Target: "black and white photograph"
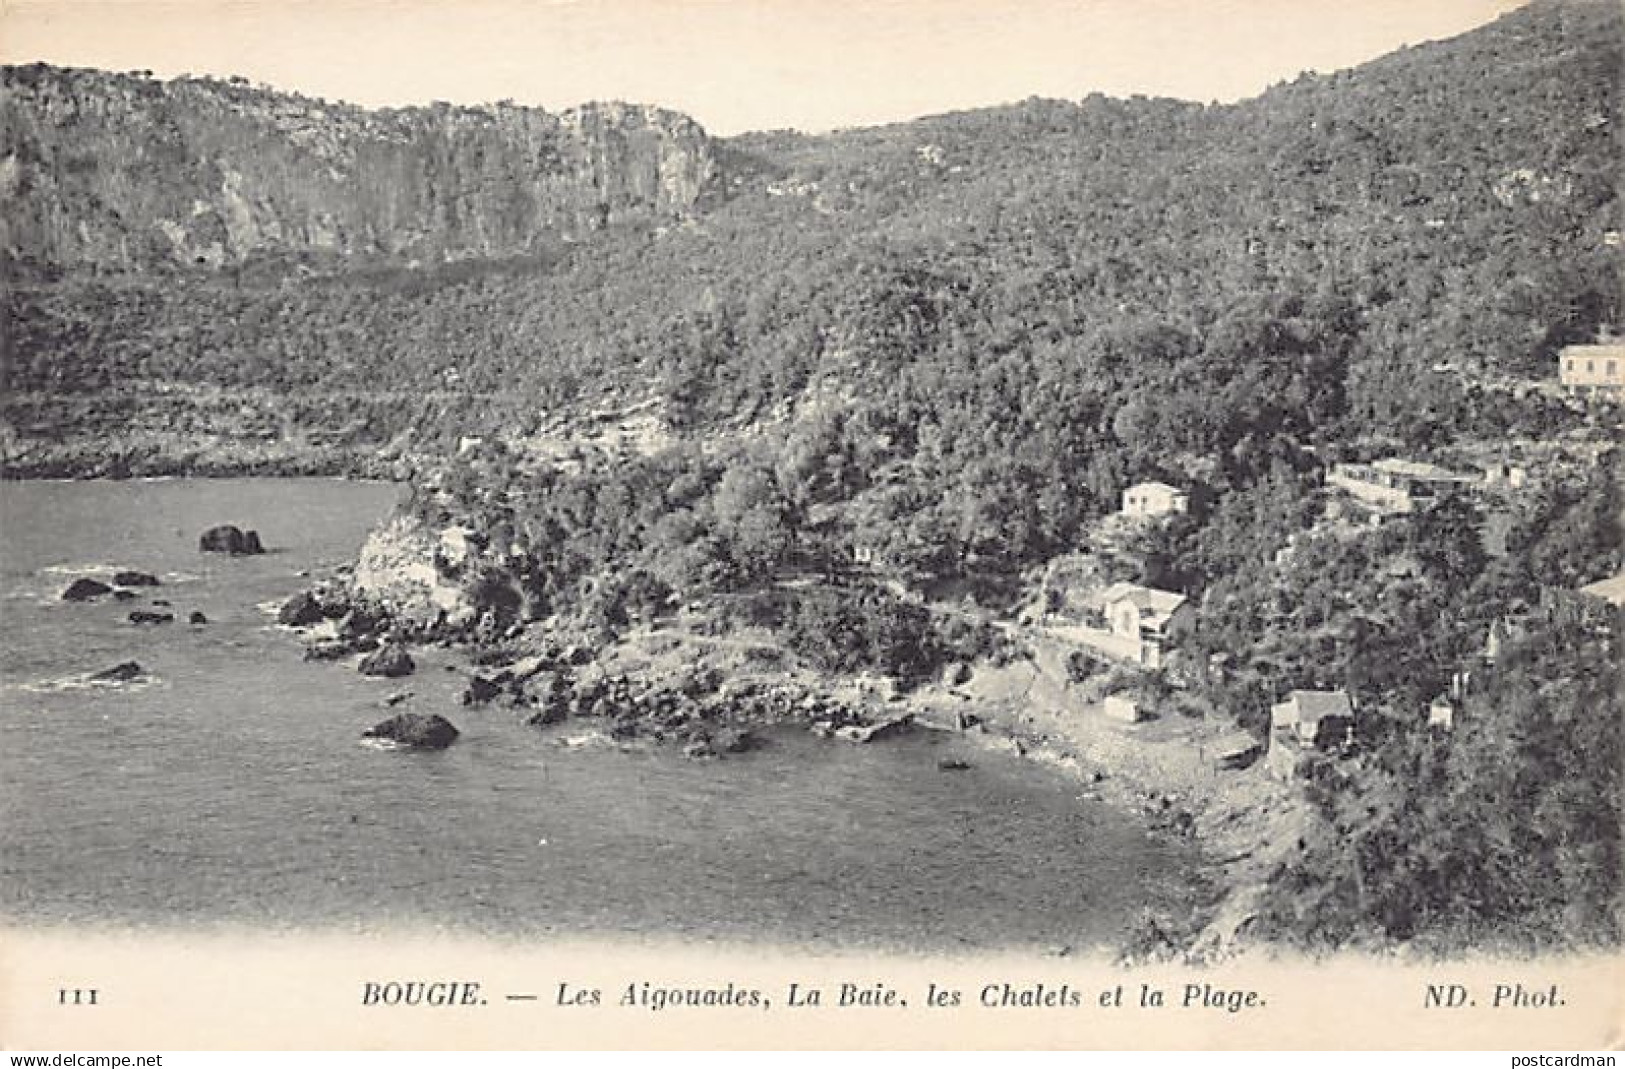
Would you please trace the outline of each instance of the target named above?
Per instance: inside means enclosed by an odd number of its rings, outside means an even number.
[[[460,1044],[584,1046],[1154,1046],[1201,1020],[1203,1046],[1403,1045],[1384,1002],[1335,996],[1340,968],[1397,970],[1387,993],[1432,1045],[1598,1049],[1619,1042],[1622,890],[1625,316],[1624,8],[1614,0],[471,0],[6,0],[0,34],[0,1044],[67,1050],[100,1019],[122,1049],[189,1047],[162,1014],[196,1015],[207,1046],[416,1045],[455,1018]],[[237,1033],[209,1000],[309,938],[336,979],[298,1003],[345,1023]],[[189,999],[146,1010],[110,963],[141,942]],[[442,947],[434,969],[361,965],[409,944]],[[641,954],[730,963],[651,971]],[[565,946],[590,972],[546,965]]]

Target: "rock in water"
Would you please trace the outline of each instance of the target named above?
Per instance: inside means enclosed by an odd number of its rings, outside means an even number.
[[[120,587],[143,587],[160,585],[158,578],[152,574],[131,570],[122,570],[115,573],[112,578],[112,585]]]
[[[133,661],[127,661],[102,671],[91,674],[88,678],[93,682],[127,682],[141,677],[145,673],[140,665]]]
[[[362,737],[392,741],[403,746],[420,749],[443,749],[451,745],[459,735],[458,730],[448,721],[438,715],[414,713],[402,713],[382,722],[365,732]]]
[[[264,550],[256,531],[252,530],[245,532],[233,525],[221,525],[208,529],[199,538],[199,550],[205,552],[217,552],[235,555],[249,555],[262,554]]]
[[[92,579],[82,577],[77,579],[65,589],[61,595],[62,600],[79,602],[93,599],[112,592],[112,588],[106,584]]]
[[[415,669],[415,663],[405,649],[392,645],[383,647],[363,658],[357,668],[363,675],[395,678],[411,674]]]
[[[137,599],[137,594],[131,590],[122,588],[113,590],[113,597],[119,601],[130,601]]]
[[[173,623],[174,617],[172,613],[158,613],[138,610],[130,613],[128,617],[130,623],[138,625],[153,625]]]
[[[321,621],[324,615],[321,606],[310,592],[306,591],[296,594],[283,604],[278,613],[278,623],[285,626],[302,627],[313,625]]]
[[[193,611],[189,614],[188,623],[192,625],[204,625],[208,623],[206,615],[200,611]]]

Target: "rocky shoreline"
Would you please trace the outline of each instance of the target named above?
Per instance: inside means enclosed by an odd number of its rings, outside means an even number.
[[[616,745],[670,745],[692,758],[713,760],[747,752],[763,744],[765,728],[799,727],[832,739],[864,744],[919,729],[954,732],[993,751],[1044,763],[1075,777],[1081,798],[1105,802],[1133,816],[1154,836],[1192,849],[1201,859],[1188,893],[1177,904],[1149,903],[1121,949],[1124,960],[1211,962],[1232,956],[1242,949],[1256,887],[1295,837],[1291,794],[1256,768],[1233,776],[1223,791],[1213,791],[1200,772],[1175,773],[1154,756],[1135,757],[1133,747],[1103,745],[1099,723],[1068,701],[1047,700],[1027,686],[1018,698],[998,692],[1008,676],[1034,670],[1027,660],[1012,666],[971,664],[967,681],[928,683],[904,692],[885,679],[832,676],[800,668],[764,642],[718,640],[689,633],[674,625],[650,627],[600,646],[543,626],[513,627],[495,643],[479,636],[481,625],[438,610],[431,625],[423,626],[424,615],[397,617],[376,599],[356,598],[352,574],[289,598],[278,617],[302,633],[310,661],[354,660],[361,671],[381,653],[437,645],[467,657],[463,708],[504,708],[557,739],[584,725]],[[392,721],[384,721],[368,735],[393,737]],[[386,699],[388,706],[411,702],[408,694]]]

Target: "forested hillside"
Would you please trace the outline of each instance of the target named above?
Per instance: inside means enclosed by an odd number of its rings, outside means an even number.
[[[1038,102],[820,138],[752,134],[725,144],[708,209],[684,227],[612,231],[582,246],[527,247],[525,258],[311,277],[236,270],[191,272],[156,285],[144,277],[69,277],[49,286],[18,279],[10,301],[8,395],[129,392],[156,381],[281,390],[453,384],[438,413],[387,405],[366,413],[378,443],[414,426],[465,434],[491,393],[522,397],[530,410],[572,404],[586,392],[663,397],[677,426],[746,420],[804,397],[812,381],[859,386],[877,404],[848,418],[904,426],[888,453],[927,460],[964,472],[953,451],[995,433],[1008,450],[1061,460],[1062,472],[1034,474],[1066,499],[1110,498],[1125,475],[1175,451],[1224,455],[1279,439],[1380,434],[1423,445],[1481,405],[1458,379],[1418,374],[1438,363],[1544,376],[1556,347],[1620,319],[1617,231],[1619,12],[1609,3],[1541,3],[1458,40],[1412,49],[1351,72],[1302,79],[1230,108],[1154,100]],[[18,256],[49,258],[53,247],[24,217],[12,229]],[[87,201],[43,188],[22,201],[39,219]],[[13,407],[15,422],[47,431],[50,416]],[[13,183],[39,184],[42,167],[12,164]],[[367,118],[366,124],[435,123],[417,115]],[[11,91],[8,107],[27,115],[30,96]],[[426,227],[440,209],[401,219]],[[1110,458],[1080,467],[1079,452]]]
[[[61,221],[105,203],[32,147],[58,118],[26,80],[104,94],[88,76],[8,71],[8,185],[34,198],[11,234],[3,461],[9,474],[243,470],[359,470],[376,461],[418,473],[417,515],[478,530],[501,559],[468,579],[506,619],[568,616],[605,637],[663,608],[728,593],[731,622],[771,627],[812,664],[918,677],[944,660],[986,654],[987,632],[943,629],[895,591],[969,590],[989,610],[1008,610],[1038,567],[1085,546],[1129,483],[1155,477],[1192,490],[1192,513],[1119,552],[1125,578],[1185,592],[1202,607],[1181,652],[1226,669],[1192,686],[1200,704],[1262,734],[1269,702],[1291,687],[1346,687],[1374,715],[1361,752],[1317,775],[1318,825],[1274,878],[1259,926],[1279,938],[1331,945],[1404,939],[1618,941],[1619,688],[1603,686],[1618,630],[1536,605],[1621,567],[1615,407],[1585,404],[1546,388],[1558,348],[1622,324],[1619,87],[1625,20],[1613,2],[1541,0],[1483,29],[1332,75],[1306,75],[1232,107],[1146,99],[1030,102],[837,135],[753,134],[720,143],[674,187],[639,153],[610,160],[610,227],[580,229],[582,179],[562,201],[568,227],[533,200],[472,226],[433,176],[464,172],[508,113],[381,115],[328,107],[309,138],[352,124],[379,146],[344,158],[359,176],[357,250],[388,255],[287,261],[227,254],[155,277],[122,251],[106,261]],[[1488,554],[1471,509],[1352,535],[1326,520],[1320,482],[1333,462],[1392,455],[1468,466],[1572,446],[1502,510],[1510,554]],[[1454,749],[1423,731],[1417,713],[1482,645],[1486,627],[1517,616],[1521,635]],[[300,147],[271,117],[241,127],[227,90],[116,81],[121,97],[204,98],[231,114],[205,125]],[[886,582],[784,595],[771,581],[786,570],[831,574],[853,558],[871,562]],[[143,201],[166,184],[132,179],[101,221],[133,213],[150,239],[186,207]],[[613,425],[637,405],[658,431],[619,451],[580,449],[585,423]],[[307,237],[324,207],[268,196],[255,211]],[[221,170],[196,180],[159,154],[143,158],[182,188],[234,188]],[[1508,871],[1528,857],[1550,858],[1557,878],[1542,886]]]

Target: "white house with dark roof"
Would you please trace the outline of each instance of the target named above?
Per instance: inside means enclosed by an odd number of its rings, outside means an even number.
[[[1346,691],[1293,690],[1285,700],[1271,707],[1271,733],[1286,732],[1300,745],[1317,746],[1333,744],[1341,740],[1353,726],[1355,717],[1352,703]]]
[[[1294,690],[1281,702],[1271,706],[1271,722],[1266,764],[1271,774],[1280,779],[1289,780],[1301,774],[1314,750],[1334,748],[1351,737],[1355,720],[1354,706],[1346,692]]]

